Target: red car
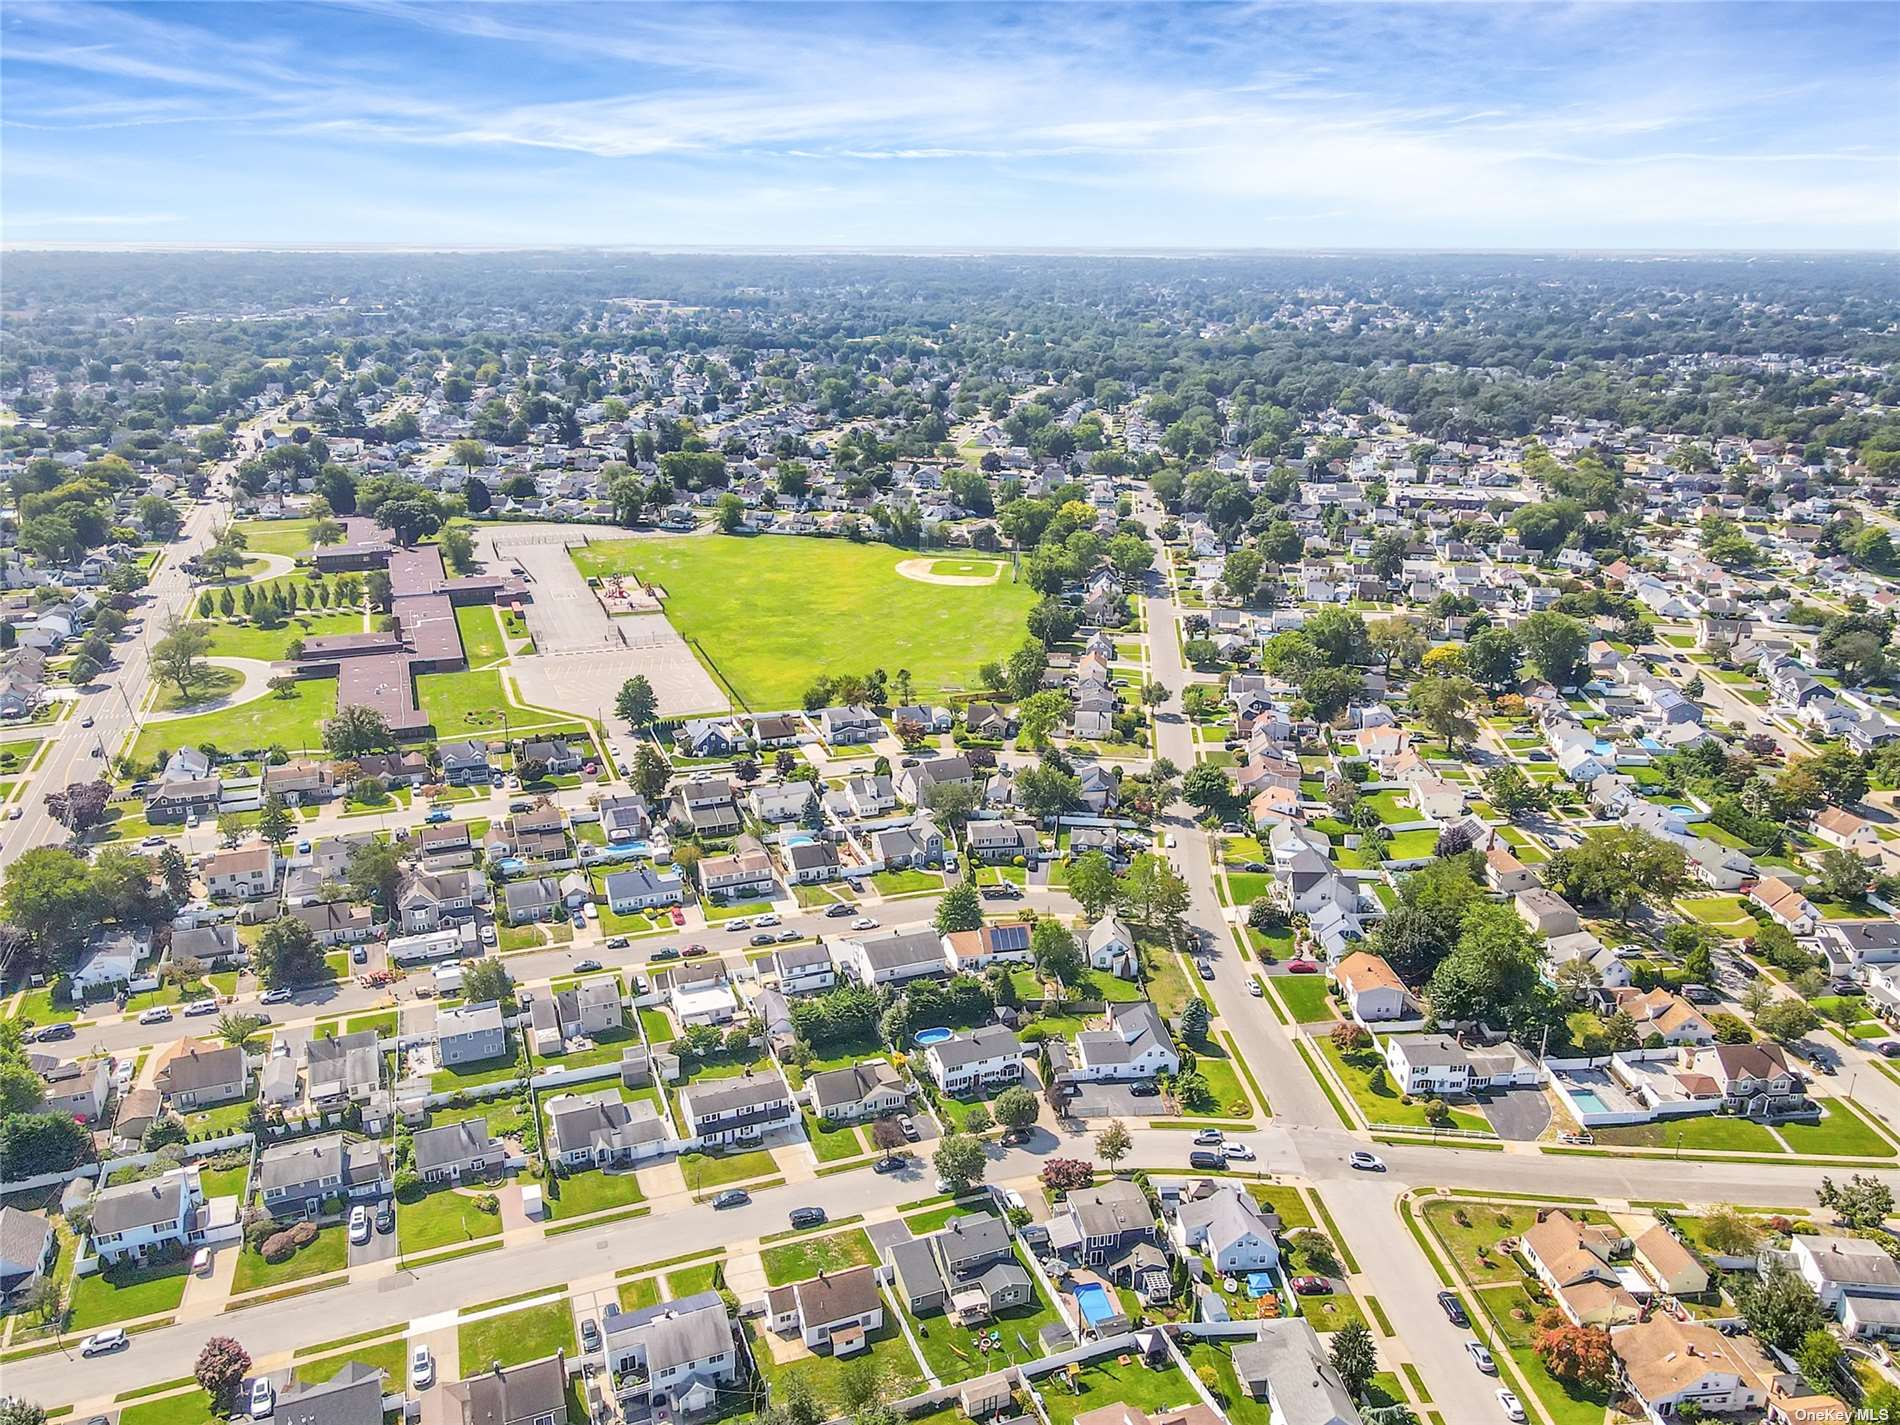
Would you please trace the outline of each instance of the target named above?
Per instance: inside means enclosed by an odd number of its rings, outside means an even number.
[[[682,955],[687,958],[702,956],[708,953],[708,947],[702,943],[692,943],[683,948]]]
[[[1294,1292],[1301,1295],[1328,1294],[1332,1288],[1326,1278],[1312,1275],[1302,1275],[1291,1278],[1289,1284]]]
[[[679,907],[675,907],[670,910],[670,915],[672,922],[675,926],[683,925],[684,921],[683,911]]]
[[[1293,974],[1310,974],[1318,972],[1319,966],[1316,961],[1302,957],[1289,960],[1286,966],[1287,972]]]

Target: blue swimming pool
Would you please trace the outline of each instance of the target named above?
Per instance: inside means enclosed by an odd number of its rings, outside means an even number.
[[[1275,1288],[1272,1276],[1265,1272],[1253,1272],[1247,1276],[1247,1291],[1250,1298],[1257,1300],[1274,1293]]]
[[[1584,1113],[1604,1113],[1609,1111],[1608,1106],[1591,1089],[1568,1089],[1568,1096],[1578,1111]]]
[[[953,1037],[953,1031],[945,1027],[931,1027],[916,1032],[913,1043],[919,1048],[926,1048],[934,1044],[941,1043]]]
[[[1084,1320],[1089,1326],[1094,1327],[1118,1314],[1118,1308],[1108,1292],[1099,1284],[1090,1282],[1076,1286],[1073,1291],[1078,1307]]]

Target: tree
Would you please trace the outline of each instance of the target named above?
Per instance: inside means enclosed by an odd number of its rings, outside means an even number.
[[[895,1115],[885,1115],[875,1120],[871,1128],[872,1145],[882,1152],[888,1154],[904,1147],[909,1140],[900,1121]]]
[[[67,1113],[12,1114],[0,1119],[0,1159],[17,1178],[63,1171],[91,1159],[93,1146],[90,1132]]]
[[[452,442],[450,449],[450,458],[452,463],[461,465],[469,473],[486,464],[487,458],[487,448],[481,440],[465,438]]]
[[[1827,1317],[1813,1290],[1798,1274],[1778,1263],[1756,1278],[1731,1278],[1734,1293],[1742,1315],[1752,1333],[1764,1343],[1791,1354],[1812,1330],[1826,1329]]]
[[[205,674],[203,659],[210,646],[210,636],[202,626],[174,619],[167,627],[166,634],[152,648],[151,661],[161,677],[175,685],[181,699],[188,699]]]
[[[47,810],[76,837],[82,835],[101,821],[110,802],[112,793],[111,784],[102,778],[93,781],[69,783],[63,791],[50,794],[46,799]]]
[[[1069,866],[1068,888],[1090,922],[1097,921],[1115,898],[1116,884],[1113,868],[1106,855],[1099,851],[1090,851],[1074,859]]]
[[[216,1032],[228,1046],[249,1049],[265,1021],[259,1016],[241,1013],[225,1013],[218,1018]]]
[[[1838,1220],[1849,1227],[1864,1229],[1877,1229],[1894,1211],[1894,1193],[1891,1186],[1868,1175],[1855,1173],[1845,1183],[1837,1184],[1829,1177],[1824,1177],[1817,1196],[1819,1203],[1833,1211]]]
[[[1434,734],[1444,737],[1448,754],[1457,740],[1469,740],[1476,734],[1476,724],[1470,713],[1480,700],[1480,691],[1474,680],[1462,675],[1422,678],[1412,689],[1411,700],[1414,709]]]
[[[1098,1155],[1113,1171],[1133,1148],[1132,1136],[1120,1120],[1112,1120],[1095,1138],[1095,1148]]]
[[[384,501],[376,510],[375,519],[380,526],[389,530],[404,548],[411,547],[420,539],[434,533],[442,527],[443,517],[440,501],[433,496],[419,494],[415,497]]]
[[[657,698],[649,679],[644,675],[636,675],[623,683],[616,698],[614,711],[636,730],[643,729],[651,724],[657,712]]]
[[[392,746],[394,739],[386,717],[378,710],[363,704],[349,704],[340,708],[336,714],[322,724],[322,738],[325,748],[338,760],[349,760]]]
[[[230,1413],[236,1402],[236,1393],[252,1364],[250,1356],[236,1339],[226,1336],[215,1336],[206,1341],[196,1360],[194,1375],[221,1415]]]
[[[1039,821],[1044,818],[1058,818],[1065,814],[1082,810],[1086,804],[1083,800],[1080,779],[1057,766],[1046,762],[1040,765],[1024,768],[1018,772],[1015,785],[1017,803],[1021,808]]]
[[[1226,557],[1222,567],[1221,582],[1231,596],[1243,605],[1250,601],[1258,586],[1264,562],[1260,554],[1254,549],[1243,547],[1235,550]]]
[[[1349,1322],[1334,1335],[1330,1356],[1332,1366],[1349,1395],[1356,1400],[1363,1398],[1377,1370],[1377,1356],[1371,1332],[1363,1321],[1355,1319]]]
[[[1069,699],[1064,693],[1053,689],[1035,693],[1022,701],[1017,710],[1018,731],[1021,743],[1036,750],[1048,746],[1050,736],[1069,714]]]
[[[1812,1005],[1803,1000],[1790,998],[1777,1000],[1763,1008],[1755,1017],[1755,1026],[1761,1033],[1778,1042],[1787,1043],[1800,1038],[1817,1027],[1821,1020]]]
[[[1831,901],[1858,902],[1865,895],[1870,879],[1867,864],[1861,857],[1846,849],[1836,848],[1822,853],[1819,862],[1819,881],[1822,892]]]
[[[274,848],[279,848],[290,839],[296,826],[295,819],[281,794],[273,793],[266,798],[260,813],[257,828],[260,838]]]
[[[1020,1131],[1032,1125],[1038,1117],[1040,1106],[1034,1093],[1019,1084],[1000,1092],[992,1105],[995,1121],[1011,1131]]]
[[[36,1072],[22,1059],[10,1056],[0,1057],[0,1116],[36,1112],[44,1101],[44,1084]]]
[[[1118,902],[1137,928],[1155,938],[1166,937],[1177,942],[1182,941],[1189,901],[1188,885],[1164,858],[1153,853],[1144,853],[1133,858],[1128,872],[1118,881]]]
[[[636,788],[650,801],[657,800],[663,793],[671,776],[671,768],[662,754],[650,744],[642,743],[636,749],[632,779]]]
[[[1063,1158],[1047,1159],[1039,1175],[1044,1186],[1054,1192],[1069,1192],[1088,1188],[1093,1183],[1094,1165],[1086,1160]]]
[[[1465,648],[1465,672],[1481,685],[1495,692],[1507,691],[1516,685],[1524,650],[1518,637],[1511,629],[1501,626],[1492,626],[1481,630],[1472,636]]]
[[[715,506],[718,523],[721,530],[729,535],[735,533],[744,525],[745,515],[745,504],[742,497],[729,492],[720,495]]]
[[[0,907],[4,907],[4,921],[26,933],[29,943],[46,951],[58,952],[77,942],[97,921],[89,872],[85,860],[65,850],[52,847],[38,847],[25,851],[7,867],[0,888]]]
[[[351,849],[344,874],[352,893],[357,899],[371,902],[386,912],[392,908],[394,897],[402,875],[401,860],[393,844],[371,839],[360,843]]]
[[[960,881],[945,894],[939,904],[935,925],[941,935],[980,929],[982,922],[982,911],[979,893],[974,885],[966,881]]]
[[[933,1166],[952,1192],[960,1194],[982,1180],[987,1164],[983,1146],[979,1140],[965,1133],[953,1132],[942,1138],[933,1156]]]
[[[1044,979],[1071,985],[1080,982],[1087,970],[1087,961],[1071,932],[1059,921],[1050,916],[1038,920],[1031,933],[1031,952],[1037,972]]]
[[[301,921],[285,915],[269,923],[259,938],[254,951],[256,972],[268,989],[288,988],[322,979],[326,971],[323,951],[310,928]]]
[[[1718,1204],[1703,1216],[1702,1238],[1707,1247],[1716,1254],[1727,1256],[1752,1256],[1759,1245],[1761,1235],[1759,1229],[1732,1205]]]
[[[442,529],[438,542],[440,550],[450,569],[457,574],[471,574],[477,566],[472,532],[465,525],[452,525]]]
[[[1585,678],[1584,656],[1589,644],[1589,633],[1577,620],[1551,609],[1529,615],[1518,626],[1518,632],[1525,650],[1538,668],[1544,679],[1560,689],[1581,683]]]
[[[1635,828],[1618,826],[1591,832],[1575,847],[1557,853],[1546,867],[1545,884],[1570,901],[1608,905],[1625,921],[1631,906],[1647,897],[1662,901],[1673,898],[1686,879],[1686,855],[1680,847]]]
[[[1186,771],[1182,779],[1182,798],[1209,816],[1224,819],[1237,805],[1238,799],[1234,785],[1221,768],[1211,763],[1200,763]]]
[[[1571,1325],[1552,1307],[1540,1320],[1539,1327],[1532,1339],[1532,1350],[1548,1371],[1559,1380],[1594,1389],[1607,1386],[1613,1378],[1616,1363],[1608,1332],[1599,1328]]]
[[[1807,1333],[1792,1354],[1806,1382],[1815,1392],[1830,1393],[1839,1388],[1839,1377],[1845,1353],[1843,1344],[1826,1328],[1817,1328]]]
[[[511,975],[499,959],[484,959],[465,965],[464,986],[464,998],[469,1003],[497,1002],[506,1004],[512,1000],[514,987]]]

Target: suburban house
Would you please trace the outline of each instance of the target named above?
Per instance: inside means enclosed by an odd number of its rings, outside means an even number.
[[[266,1210],[275,1216],[298,1214],[314,1216],[326,1201],[385,1197],[391,1190],[389,1167],[380,1143],[335,1133],[268,1146],[258,1154],[255,1178]]]
[[[1385,1042],[1387,1068],[1402,1093],[1416,1095],[1430,1092],[1443,1096],[1465,1095],[1471,1090],[1471,1058],[1461,1045],[1443,1035],[1417,1036],[1393,1036]]]
[[[1021,1043],[1012,1031],[1002,1026],[992,1025],[954,1034],[948,1039],[930,1045],[925,1051],[925,1059],[932,1077],[943,1092],[956,1096],[1019,1082],[1024,1074]]]
[[[1632,1254],[1635,1261],[1663,1294],[1675,1296],[1697,1295],[1707,1290],[1711,1280],[1709,1271],[1661,1222],[1636,1236],[1632,1243]]]
[[[712,1145],[754,1140],[797,1119],[798,1110],[791,1092],[777,1073],[746,1073],[740,1076],[689,1085],[680,1092],[679,1103],[685,1136]]]
[[[625,1419],[690,1419],[712,1412],[721,1395],[739,1384],[741,1359],[731,1319],[719,1293],[709,1291],[625,1313],[610,1303],[603,1316],[604,1352]]]
[[[562,904],[562,894],[558,883],[550,877],[535,877],[506,883],[502,889],[502,901],[506,922],[511,925],[522,925],[551,919]]]
[[[413,933],[429,932],[473,915],[477,903],[487,897],[486,881],[479,873],[469,870],[448,870],[440,872],[412,871],[403,880],[396,893],[396,905],[403,929]]]
[[[715,900],[774,895],[776,888],[774,864],[769,854],[755,838],[742,836],[737,841],[733,853],[703,858],[698,867],[700,881],[708,897]]]
[[[1156,1244],[1156,1222],[1145,1192],[1139,1184],[1118,1177],[1093,1188],[1072,1191],[1047,1223],[1050,1247],[1071,1264],[1098,1269],[1112,1282],[1127,1285],[1150,1300],[1164,1300],[1172,1295],[1169,1260]]]
[[[671,1133],[653,1104],[644,1100],[623,1101],[616,1090],[609,1088],[583,1094],[558,1094],[545,1100],[544,1108],[548,1118],[550,1150],[556,1160],[571,1167],[602,1167],[635,1162],[660,1153]]]
[[[197,1227],[195,1170],[175,1169],[159,1177],[101,1189],[92,1201],[91,1240],[94,1250],[107,1264],[145,1260],[155,1254],[184,1251]]]
[[[243,1099],[247,1094],[248,1078],[245,1051],[237,1046],[214,1047],[186,1039],[162,1054],[152,1084],[166,1095],[175,1111],[185,1112]]]
[[[738,1000],[731,986],[724,962],[719,959],[707,959],[678,965],[667,972],[666,981],[669,1005],[676,1020],[683,1026],[726,1023],[736,1016]]]
[[[1266,1404],[1273,1425],[1357,1425],[1361,1416],[1312,1325],[1303,1318],[1258,1321],[1256,1339],[1235,1341],[1231,1358],[1238,1384],[1254,1401]]]
[[[1851,851],[1862,856],[1878,856],[1880,851],[1880,839],[1874,824],[1840,807],[1825,807],[1814,815],[1811,828],[1817,837],[1833,846]]]
[[[274,851],[267,844],[216,854],[207,861],[203,874],[207,892],[213,900],[254,901],[270,895],[276,887],[277,860]]]
[[[1769,876],[1761,879],[1749,893],[1750,900],[1765,909],[1774,920],[1799,937],[1814,933],[1819,920],[1818,912],[1810,900],[1793,883],[1778,877]]]
[[[1539,883],[1536,873],[1523,863],[1506,845],[1494,845],[1485,851],[1485,880],[1492,890],[1509,895],[1537,888]]]
[[[888,1061],[880,1058],[837,1069],[818,1071],[809,1076],[806,1089],[812,1110],[821,1118],[833,1122],[858,1122],[903,1112],[908,1102],[908,1092],[902,1079]]]
[[[1660,1314],[1644,1322],[1612,1331],[1611,1344],[1624,1385],[1652,1423],[1679,1418],[1685,1405],[1693,1404],[1705,1415],[1724,1415],[1760,1409],[1766,1401],[1768,1382],[1778,1373],[1749,1336],[1727,1336],[1717,1329]]]
[[[506,1160],[506,1151],[492,1140],[489,1125],[484,1118],[477,1117],[417,1131],[413,1136],[412,1145],[416,1172],[427,1183],[459,1182],[463,1177],[479,1177]]]
[[[471,1363],[468,1378],[442,1384],[451,1425],[557,1425],[566,1420],[568,1377],[564,1352],[557,1351],[553,1356],[523,1364],[476,1370],[477,1363]]]
[[[480,741],[467,740],[439,744],[444,777],[452,785],[465,785],[492,781],[493,771],[487,744]]]
[[[781,1335],[798,1334],[809,1349],[828,1351],[835,1358],[847,1358],[868,1348],[870,1334],[882,1329],[884,1322],[883,1300],[877,1284],[877,1268],[863,1266],[836,1273],[820,1273],[818,1277],[769,1290],[766,1297],[766,1318],[769,1329]]]
[[[507,1033],[500,1004],[493,1000],[478,1003],[453,1006],[437,1011],[435,1031],[439,1061],[444,1067],[504,1057],[508,1049]]]
[[[1418,1018],[1421,1012],[1401,979],[1384,958],[1369,952],[1355,950],[1333,967],[1333,976],[1344,991],[1347,1007],[1352,1018],[1362,1024]]]
[[[1280,1225],[1277,1215],[1265,1209],[1238,1183],[1204,1180],[1184,1193],[1174,1208],[1169,1223],[1169,1234],[1179,1250],[1186,1252],[1205,1251],[1218,1275],[1236,1275],[1276,1268],[1280,1259],[1278,1236]]]
[[[838,879],[842,873],[842,864],[836,844],[824,839],[805,838],[782,841],[779,846],[779,853],[784,866],[787,882],[794,884],[815,884]]]
[[[1079,1032],[1075,1040],[1076,1053],[1071,1078],[1082,1081],[1112,1081],[1145,1080],[1179,1072],[1180,1060],[1165,1022],[1150,1000],[1110,1003],[1106,1010],[1106,1028]]]
[[[830,954],[823,945],[810,945],[783,947],[774,950],[768,962],[780,992],[786,996],[820,993],[834,987],[837,982],[837,973]]]
[[[951,1218],[941,1230],[928,1236],[885,1248],[884,1260],[894,1290],[912,1316],[943,1311],[964,1325],[987,1319],[997,1311],[1027,1304],[1036,1298],[1033,1283],[1016,1254],[1006,1222],[993,1217],[964,1215]]]
[[[82,1124],[90,1125],[100,1118],[111,1096],[112,1084],[112,1063],[108,1058],[87,1061],[71,1060],[54,1062],[40,1072],[42,1092],[40,1111],[67,1116]]]
[[[608,906],[617,915],[628,915],[658,907],[682,904],[685,898],[685,886],[679,871],[643,862],[608,874],[603,883]]]
[[[1835,1235],[1796,1235],[1780,1258],[1814,1290],[1824,1308],[1847,1326],[1852,1335],[1900,1335],[1900,1264],[1884,1252],[1878,1242]]]
[[[1019,923],[988,923],[974,930],[956,931],[941,937],[945,961],[952,973],[979,973],[993,963],[1028,963],[1031,959],[1030,942],[1031,926]]]
[[[1034,828],[1008,820],[971,821],[966,828],[966,842],[971,858],[992,864],[1007,862],[1019,856],[1032,862],[1039,852],[1039,841]]]
[[[277,1392],[274,1412],[290,1425],[382,1425],[382,1404],[388,1384],[386,1371],[353,1360],[328,1379],[316,1384],[295,1383]]]
[[[46,1217],[12,1206],[0,1207],[0,1300],[22,1291],[52,1267],[58,1257],[58,1238]]]
[[[941,976],[947,973],[941,936],[931,927],[905,931],[892,931],[876,936],[856,936],[833,942],[833,952],[838,968],[866,987],[903,982],[924,976]]]
[[[1625,1250],[1628,1242],[1615,1230],[1582,1223],[1562,1211],[1552,1211],[1521,1236],[1522,1253],[1573,1324],[1605,1328],[1637,1320],[1642,1310],[1638,1301],[1622,1283],[1611,1261]]]
[[[331,1110],[350,1102],[365,1103],[381,1089],[384,1063],[377,1031],[370,1029],[328,1037],[312,1037],[304,1043],[304,1066],[306,1093],[311,1105],[321,1110]]]
[[[1139,956],[1134,938],[1119,916],[1111,910],[1090,928],[1086,942],[1086,949],[1091,967],[1127,980],[1137,980],[1140,974]]]

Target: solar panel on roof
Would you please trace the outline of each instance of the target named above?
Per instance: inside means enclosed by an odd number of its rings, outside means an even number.
[[[990,930],[992,948],[997,951],[1010,951],[1026,949],[1030,943],[1030,931],[1028,925],[994,925]]]

